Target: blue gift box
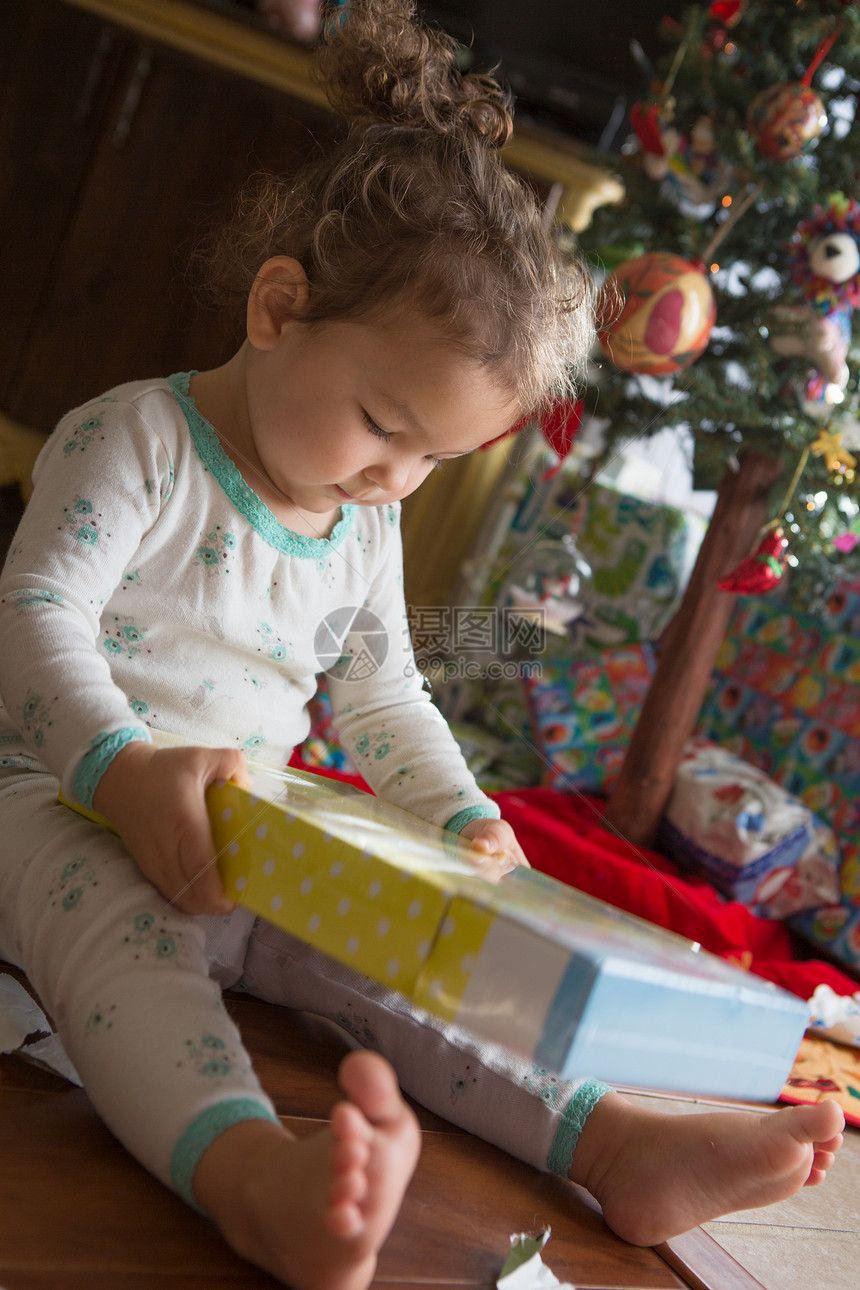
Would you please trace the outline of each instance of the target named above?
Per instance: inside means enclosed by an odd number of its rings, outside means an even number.
[[[493,917],[451,1016],[456,1023],[525,1054],[565,1078],[592,1076],[615,1085],[738,1099],[776,1101],[786,1081],[807,1025],[809,1010],[805,1002],[678,937],[533,871],[517,870],[484,897],[485,908]],[[438,998],[445,998],[444,980],[453,976],[454,950],[437,956]],[[425,990],[425,1004],[433,994],[431,980]]]

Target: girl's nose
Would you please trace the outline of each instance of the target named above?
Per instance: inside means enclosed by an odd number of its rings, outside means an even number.
[[[365,469],[364,474],[379,491],[396,493],[407,487],[410,474],[410,462],[406,459],[393,456],[389,459],[375,464]]]

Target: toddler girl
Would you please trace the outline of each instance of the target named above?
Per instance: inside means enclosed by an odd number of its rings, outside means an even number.
[[[766,1203],[822,1178],[838,1145],[842,1116],[833,1102],[764,1116],[668,1117],[642,1111],[590,1078],[544,1089],[530,1065],[458,1031],[226,901],[215,866],[203,794],[215,778],[247,777],[247,758],[283,765],[308,731],[306,704],[333,651],[353,655],[352,621],[374,625],[373,666],[333,666],[329,682],[339,736],[379,795],[470,839],[488,857],[523,859],[511,830],[474,782],[414,666],[405,625],[397,505],[437,466],[496,438],[566,386],[585,358],[592,332],[589,285],[544,228],[532,194],[505,169],[496,151],[511,130],[507,101],[493,80],[457,73],[449,41],[418,26],[410,0],[354,0],[323,42],[319,67],[352,128],[331,153],[289,180],[256,187],[209,256],[228,298],[244,300],[247,339],[222,368],[123,385],[64,417],[36,464],[34,494],[11,550],[0,589],[0,820],[6,842],[0,862],[0,953],[25,969],[53,1018],[99,1114],[141,1163],[216,1222],[234,1249],[299,1290],[360,1290],[368,1283],[416,1162],[419,1132],[394,1079],[425,1104],[528,1161],[586,1185],[618,1234],[652,1244],[729,1209]],[[318,1137],[296,1143],[279,1122],[220,1000],[223,986],[339,1020],[356,1015],[372,1052],[351,1053],[340,1071],[346,1099]],[[58,788],[111,821],[111,833],[57,803]],[[469,1065],[471,1081],[452,1098],[451,1071]],[[180,737],[172,747],[153,743],[154,730]]]

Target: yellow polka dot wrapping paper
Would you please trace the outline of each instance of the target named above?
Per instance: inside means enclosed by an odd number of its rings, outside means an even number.
[[[222,877],[228,896],[331,956],[404,993],[412,994],[449,904],[447,873],[470,877],[455,836],[438,831],[360,791],[346,795],[297,771],[269,775],[255,770],[255,793],[230,782],[211,787],[206,798]]]
[[[305,772],[254,771],[252,791],[233,783],[212,785],[206,797],[226,892],[245,907],[368,976],[403,993],[430,1012],[527,1057],[564,1077],[589,1076],[618,1085],[720,1097],[775,1101],[793,1064],[809,1015],[806,1003],[679,938],[534,871],[520,868],[491,884],[477,876],[459,839],[373,797]]]

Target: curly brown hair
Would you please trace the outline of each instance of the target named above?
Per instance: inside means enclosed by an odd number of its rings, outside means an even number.
[[[208,275],[222,301],[244,302],[260,266],[273,255],[290,256],[301,262],[311,287],[304,323],[372,317],[402,309],[417,310],[437,322],[450,344],[488,367],[528,412],[570,390],[582,370],[593,335],[593,291],[588,273],[544,224],[534,192],[505,166],[498,151],[511,135],[511,98],[493,77],[458,71],[455,41],[418,21],[413,0],[351,0],[327,19],[313,73],[325,86],[333,106],[351,123],[347,134],[328,151],[289,177],[256,175],[241,194],[233,220],[207,244]]]

